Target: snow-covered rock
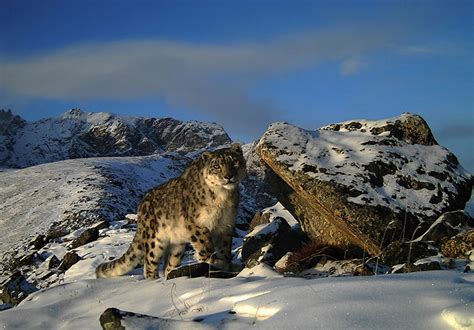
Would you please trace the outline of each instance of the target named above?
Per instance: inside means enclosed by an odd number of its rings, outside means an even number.
[[[372,255],[378,255],[383,247],[395,239],[410,240],[415,232],[422,233],[444,212],[463,209],[470,196],[472,187],[472,177],[459,163],[454,155],[445,148],[437,144],[426,122],[418,115],[404,114],[398,117],[379,121],[356,120],[327,126],[315,131],[308,131],[286,123],[275,123],[270,126],[257,145],[257,152],[272,172],[267,177],[280,201],[299,219],[303,228],[313,239],[333,245],[351,248],[355,246]]]
[[[257,225],[251,224],[252,231],[246,235],[244,239],[241,253],[242,259],[245,263],[247,267],[252,267],[262,262],[268,265],[272,266],[288,252],[294,252],[299,250],[308,240],[307,236],[302,232],[300,227],[280,216],[273,216],[275,212],[267,211],[263,214],[269,214],[268,222]]]
[[[213,148],[232,141],[222,127],[214,123],[206,123],[195,121],[184,122],[170,118],[161,119],[137,117],[124,117],[108,113],[90,113],[72,109],[57,118],[50,118],[28,123],[8,112],[0,112],[0,166],[23,168],[34,165],[68,159],[111,156],[138,156],[164,152],[176,151],[185,153],[206,148]]]

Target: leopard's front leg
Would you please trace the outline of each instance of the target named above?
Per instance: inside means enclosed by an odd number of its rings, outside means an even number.
[[[220,253],[216,250],[212,238],[210,231],[204,227],[196,226],[190,234],[190,241],[197,254],[197,258],[199,262],[205,262],[210,264],[216,267],[224,270],[228,270],[228,262],[226,258]]]

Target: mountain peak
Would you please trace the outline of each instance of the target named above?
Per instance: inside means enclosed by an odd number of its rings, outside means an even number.
[[[21,168],[44,163],[73,158],[82,158],[112,156],[139,156],[165,152],[186,152],[215,147],[231,142],[230,138],[220,125],[195,121],[185,122],[170,118],[161,119],[137,117],[125,117],[105,112],[91,113],[74,108],[69,110],[57,118],[51,118],[29,123],[7,111],[0,112],[0,150],[3,151],[0,160],[0,165]],[[5,127],[10,127],[11,118],[16,118],[18,128],[13,132],[7,132]]]

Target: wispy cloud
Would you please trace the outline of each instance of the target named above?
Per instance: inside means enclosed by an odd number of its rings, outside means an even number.
[[[397,31],[376,31],[372,29],[340,29],[304,33],[276,38],[266,42],[217,45],[208,45],[158,40],[127,40],[97,44],[87,44],[77,45],[46,54],[17,60],[0,60],[1,79],[0,87],[7,94],[23,97],[38,97],[62,100],[75,99],[131,99],[146,96],[160,96],[173,106],[191,108],[211,116],[225,126],[230,125],[244,134],[253,134],[265,128],[268,122],[278,117],[277,110],[270,104],[249,97],[249,92],[261,80],[281,73],[315,66],[328,61],[340,61],[342,75],[354,74],[367,65],[359,60],[361,55],[377,48],[384,47],[390,42],[396,42],[399,36]]]
[[[352,75],[357,73],[361,70],[367,66],[367,64],[359,59],[360,58],[348,58],[350,59],[343,60],[340,67],[341,74],[345,76],[350,75]]]

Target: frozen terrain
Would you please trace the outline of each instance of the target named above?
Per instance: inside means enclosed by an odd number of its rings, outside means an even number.
[[[181,321],[174,325],[178,328],[193,328],[193,319],[201,319],[200,325],[218,328],[243,329],[251,326],[264,329],[307,329],[311,328],[328,329],[366,328],[409,329],[472,329],[474,325],[474,272],[464,273],[457,270],[424,272],[363,277],[333,277],[318,279],[308,279],[284,277],[263,265],[242,271],[235,279],[186,278],[146,281],[138,269],[134,274],[110,279],[94,279],[93,269],[106,258],[123,252],[131,238],[131,233],[125,229],[107,229],[102,231],[102,239],[77,249],[78,254],[84,258],[66,272],[63,284],[33,294],[15,308],[0,312],[0,329],[100,329],[99,316],[106,308],[113,307],[128,311]]]
[[[0,172],[0,225],[2,229],[0,244],[0,251],[4,252],[16,246],[21,242],[39,233],[43,234],[50,228],[57,229],[61,228],[68,231],[92,224],[100,220],[115,220],[127,213],[134,212],[143,193],[148,190],[180,174],[184,167],[187,158],[170,155],[161,156],[155,155],[143,157],[96,158],[69,160],[39,165],[19,170]]]

